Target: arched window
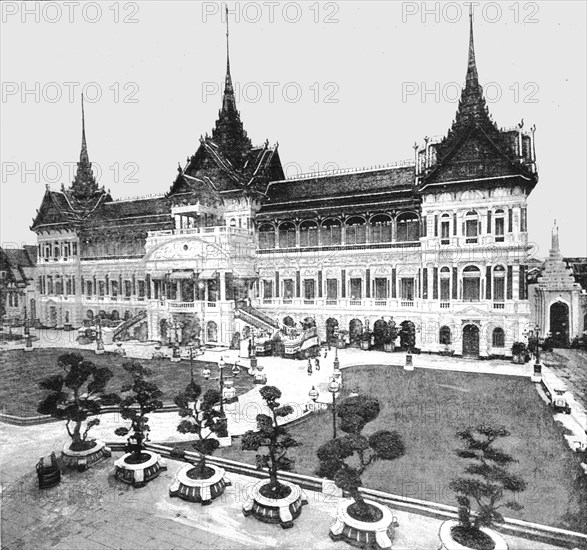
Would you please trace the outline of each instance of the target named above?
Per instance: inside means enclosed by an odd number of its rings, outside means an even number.
[[[210,342],[217,342],[218,340],[218,329],[217,324],[213,321],[208,321],[207,326],[206,335],[207,333],[207,341]]]
[[[503,302],[505,299],[505,267],[500,265],[501,266],[496,266],[493,270],[493,301],[498,302]]]
[[[233,219],[230,219],[230,224],[229,222],[230,227],[236,227],[237,223],[235,218],[231,218]]]
[[[495,235],[495,242],[504,242],[505,226],[505,214],[504,210],[498,209],[495,213],[494,231]]]
[[[496,348],[501,348],[505,347],[505,334],[503,329],[499,327],[498,327],[493,330],[492,337],[492,346]]]
[[[450,268],[445,266],[441,268],[440,273],[440,300],[444,302],[450,301],[450,281],[451,279]]]
[[[451,331],[449,327],[447,326],[443,326],[440,328],[439,335],[439,343],[443,345],[447,345],[451,344]]]
[[[480,269],[476,266],[471,265],[464,268],[463,273],[463,301],[480,301],[480,275],[481,277]]]
[[[411,242],[419,240],[419,217],[414,213],[402,213],[397,218],[397,241],[402,242]]]
[[[326,246],[331,245],[341,245],[341,224],[340,220],[332,219],[327,219],[322,222],[321,227],[321,233],[322,245]]]
[[[259,249],[271,249],[275,248],[275,229],[273,225],[269,224],[262,224],[259,228]]]
[[[479,225],[479,221],[477,212],[473,211],[468,211],[465,217],[465,228],[466,243],[478,243]]]
[[[284,222],[279,225],[279,248],[292,248],[296,247],[296,225],[292,222]]]
[[[363,218],[355,216],[347,219],[346,224],[346,243],[351,245],[356,244],[362,244],[366,243],[366,226],[365,221]]]
[[[390,216],[383,214],[371,218],[370,222],[371,228],[371,242],[376,243],[380,243],[391,242],[392,238],[392,221]]]
[[[449,244],[450,234],[450,216],[447,212],[441,216],[440,228],[441,230],[441,244]]]
[[[304,220],[300,225],[300,247],[318,246],[318,226],[316,222],[311,220]]]

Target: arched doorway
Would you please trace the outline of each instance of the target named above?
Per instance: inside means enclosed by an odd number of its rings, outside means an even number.
[[[358,319],[352,319],[349,324],[349,335],[350,345],[358,347],[360,346],[360,337],[363,331],[363,326],[362,322]]]
[[[213,321],[209,321],[207,324],[207,341],[210,342],[217,342],[218,340],[218,328],[217,324]]]
[[[335,331],[338,331],[339,324],[337,319],[333,318],[328,318],[326,321],[326,340],[329,345],[336,344]]]
[[[552,335],[553,347],[567,347],[569,343],[569,308],[567,304],[559,301],[551,305],[550,310],[550,331]]]
[[[476,325],[468,324],[463,329],[463,344],[462,353],[464,357],[479,357],[479,329]]]

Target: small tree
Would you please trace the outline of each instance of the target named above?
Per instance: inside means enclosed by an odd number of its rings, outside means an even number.
[[[128,446],[130,452],[139,457],[143,448],[143,443],[146,438],[145,432],[150,431],[147,414],[161,408],[163,404],[161,400],[163,393],[156,385],[146,379],[151,374],[150,370],[133,361],[124,363],[123,368],[132,378],[132,384],[125,384],[121,389],[121,393],[130,393],[120,401],[121,418],[131,421],[131,428],[121,427],[116,429],[115,434],[119,436],[125,436],[132,430],[136,443]]]
[[[366,424],[376,419],[380,411],[378,399],[366,396],[354,396],[344,399],[337,407],[337,413],[340,419],[340,429],[347,434],[329,441],[318,449],[317,454],[321,464],[316,472],[318,476],[332,479],[339,488],[349,493],[356,504],[348,511],[357,519],[363,521],[376,521],[378,512],[365,502],[359,490],[362,484],[361,476],[368,466],[379,460],[393,460],[405,455],[405,447],[401,436],[395,431],[380,430],[367,437],[360,435]],[[353,465],[347,464],[346,459],[352,459]]]
[[[277,477],[278,471],[291,471],[293,467],[293,460],[285,456],[288,449],[300,445],[297,441],[290,436],[286,427],[277,425],[278,418],[287,416],[293,412],[293,408],[289,405],[281,405],[278,401],[283,393],[275,386],[265,386],[260,389],[260,394],[271,412],[271,416],[264,414],[258,414],[256,418],[258,431],[249,430],[242,437],[242,449],[258,451],[262,447],[267,448],[269,454],[256,454],[257,469],[268,468],[270,481],[267,487],[265,496],[269,498],[281,498],[286,495],[289,489],[279,482]]]
[[[40,414],[49,415],[57,419],[66,421],[66,429],[72,440],[70,449],[74,451],[86,450],[93,446],[93,441],[87,441],[88,432],[93,427],[101,423],[99,418],[94,418],[88,421],[82,433],[82,426],[89,416],[98,414],[103,403],[116,403],[119,399],[116,394],[105,394],[105,388],[113,374],[107,367],[98,367],[78,353],[67,353],[58,357],[57,364],[65,373],[50,376],[42,380],[38,385],[43,389],[51,391],[38,405],[37,410]],[[69,427],[73,423],[73,430]]]
[[[471,476],[455,478],[448,486],[457,493],[459,528],[454,534],[458,543],[475,548],[482,548],[482,541],[486,536],[480,531],[480,527],[490,527],[495,523],[501,523],[504,519],[498,509],[505,508],[519,511],[523,506],[513,500],[503,502],[506,490],[515,493],[525,490],[526,484],[521,477],[508,471],[507,466],[517,461],[509,455],[493,446],[494,442],[500,438],[509,436],[510,432],[505,427],[497,426],[480,425],[457,432],[457,436],[464,442],[464,448],[456,452],[459,457],[472,460],[464,471]],[[477,509],[473,512],[473,503]]]
[[[219,446],[219,440],[210,436],[218,435],[224,431],[224,418],[220,411],[215,408],[221,399],[221,392],[215,389],[208,389],[200,400],[202,391],[200,386],[191,381],[182,393],[176,396],[175,401],[179,408],[179,414],[183,419],[177,427],[177,431],[183,434],[193,433],[197,435],[198,439],[194,444],[194,448],[202,455],[194,470],[195,477],[199,479],[205,477],[206,455],[212,454]]]

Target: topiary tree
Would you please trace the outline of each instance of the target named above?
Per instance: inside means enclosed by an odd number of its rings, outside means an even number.
[[[93,418],[87,422],[89,416],[99,414],[102,404],[114,404],[120,399],[116,394],[105,394],[105,387],[114,374],[106,367],[98,367],[78,353],[67,353],[58,357],[57,364],[66,373],[49,376],[39,383],[40,388],[50,391],[38,405],[37,410],[40,414],[49,415],[57,419],[66,421],[66,429],[72,440],[70,447],[71,451],[78,451],[90,449],[94,446],[93,440],[87,440],[89,430],[100,423],[100,418]],[[82,433],[82,426],[87,420],[86,426]],[[73,429],[69,428],[73,423]]]
[[[340,419],[340,429],[347,434],[329,441],[318,449],[317,454],[320,464],[316,472],[318,476],[333,479],[336,485],[351,496],[356,503],[347,510],[356,519],[369,522],[376,521],[378,517],[378,510],[364,502],[358,487],[362,486],[361,476],[368,466],[379,460],[393,460],[405,455],[405,447],[401,437],[396,431],[379,430],[367,437],[361,434],[366,424],[376,419],[381,411],[378,399],[359,395],[346,398],[337,406],[337,414]],[[352,459],[353,466],[347,463],[347,459]]]
[[[139,459],[146,437],[145,433],[150,431],[147,414],[161,408],[163,404],[161,400],[163,394],[156,384],[147,380],[151,373],[150,369],[145,368],[139,362],[132,361],[123,363],[123,368],[132,378],[132,383],[123,385],[120,392],[129,394],[120,401],[120,409],[122,418],[131,421],[131,428],[122,427],[115,429],[115,435],[124,436],[133,431],[133,439],[137,442],[128,446],[128,450]]]
[[[177,427],[177,431],[183,434],[195,434],[199,439],[192,445],[202,456],[195,467],[194,476],[198,479],[206,478],[206,456],[212,454],[219,446],[219,440],[210,436],[219,435],[225,431],[225,418],[216,407],[221,399],[221,392],[215,389],[208,389],[200,400],[202,390],[200,386],[192,381],[186,387],[184,391],[175,397],[175,402],[179,408],[179,416],[183,418]]]
[[[266,447],[268,454],[256,454],[256,463],[258,469],[268,468],[270,483],[264,487],[266,497],[277,499],[288,495],[290,489],[284,485],[279,483],[277,475],[279,471],[291,471],[293,467],[293,460],[285,456],[288,449],[300,445],[297,441],[290,436],[286,427],[277,425],[278,418],[287,416],[293,412],[293,408],[289,405],[280,405],[281,392],[276,386],[265,386],[260,389],[261,396],[271,412],[271,416],[264,414],[258,414],[256,418],[258,431],[249,430],[242,436],[242,449],[258,451],[262,447]]]
[[[481,549],[489,537],[480,531],[480,527],[490,527],[495,523],[500,523],[505,520],[498,510],[504,508],[519,510],[523,507],[515,500],[504,501],[506,491],[517,493],[525,490],[526,484],[521,477],[508,471],[506,467],[517,461],[509,455],[494,447],[494,442],[511,434],[505,427],[494,427],[482,424],[475,427],[469,427],[456,433],[465,446],[456,452],[459,457],[472,460],[464,471],[470,476],[457,478],[448,485],[457,494],[459,525],[453,529],[452,534],[456,541],[465,546]]]

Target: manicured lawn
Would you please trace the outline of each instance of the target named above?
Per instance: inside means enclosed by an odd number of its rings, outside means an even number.
[[[62,372],[57,366],[57,359],[61,354],[75,351],[70,349],[47,348],[28,353],[19,350],[7,351],[0,354],[0,373],[2,381],[0,388],[0,411],[21,416],[35,416],[37,406],[45,392],[39,388],[38,382],[47,376]],[[174,364],[168,359],[142,360],[136,360],[153,370],[151,380],[156,383],[163,392],[165,403],[172,403],[175,395],[184,389],[190,379],[190,363],[186,359]],[[130,378],[122,368],[122,364],[130,359],[110,353],[100,355],[84,350],[75,350],[99,366],[106,366],[112,370],[114,375],[107,387],[108,392],[119,392],[123,381],[130,382]],[[202,386],[204,391],[209,388],[218,388],[218,364],[204,361],[194,361],[194,373],[196,382]],[[234,386],[239,396],[254,387],[252,378],[244,370],[236,379]],[[211,379],[207,381],[202,379],[201,372],[206,364],[211,369]],[[227,363],[224,376],[232,376],[230,369],[232,365]]]
[[[512,468],[521,474],[528,484],[527,490],[516,497],[525,508],[519,512],[506,511],[506,515],[538,523],[587,532],[587,485],[577,457],[568,447],[562,435],[561,425],[555,422],[550,411],[529,380],[511,377],[418,369],[409,373],[398,367],[366,366],[343,370],[345,388],[378,397],[382,406],[380,417],[365,428],[365,435],[382,428],[396,430],[403,436],[407,450],[406,455],[397,461],[375,463],[363,476],[364,486],[414,498],[454,505],[455,501],[448,487],[449,481],[463,471],[466,461],[457,457],[454,452],[459,443],[454,433],[459,429],[484,422],[505,425],[512,435],[504,440],[502,447],[520,461]],[[296,460],[295,471],[312,475],[317,465],[316,450],[333,435],[331,411],[324,411],[291,428],[292,435],[303,444],[292,450],[291,455]],[[218,456],[255,464],[255,452],[242,452],[238,440],[232,447],[219,449]]]

